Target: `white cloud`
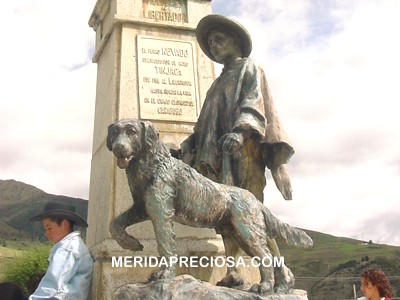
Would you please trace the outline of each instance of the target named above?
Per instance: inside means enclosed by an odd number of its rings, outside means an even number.
[[[395,220],[400,214],[398,206],[399,196],[397,185],[399,181],[400,125],[397,115],[397,110],[400,93],[395,82],[400,68],[400,40],[396,39],[400,21],[396,16],[400,3],[393,1],[295,1],[268,1],[266,5],[261,5],[261,1],[244,1],[234,16],[246,26],[252,35],[254,46],[252,56],[264,66],[270,83],[270,87],[284,124],[295,145],[296,153],[289,165],[291,171],[294,190],[294,200],[286,203],[276,190],[271,179],[266,191],[266,205],[288,222],[301,227],[347,236],[369,239],[382,242],[398,244],[399,236],[389,220]],[[365,224],[375,223],[379,214],[383,223],[375,229]],[[381,234],[384,229],[390,234]]]
[[[5,179],[13,178],[34,185],[51,193],[87,198],[89,181],[95,94],[95,65],[90,62],[93,49],[94,33],[88,25],[88,20],[96,1],[60,1],[50,0],[30,1],[26,0],[8,4],[1,16],[2,27],[7,29],[3,37],[7,42],[2,46],[0,55],[4,84],[1,91],[0,108],[2,115],[0,122],[0,133],[3,139],[0,158],[1,168],[0,178]]]

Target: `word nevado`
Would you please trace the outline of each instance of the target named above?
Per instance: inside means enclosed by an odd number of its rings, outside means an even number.
[[[175,266],[188,268],[189,267],[193,268],[202,267],[246,267],[252,266],[257,268],[261,266],[266,267],[280,267],[284,266],[284,257],[252,257],[248,263],[244,257],[238,257],[237,261],[233,256],[224,257],[222,256],[213,257],[201,256],[189,256],[191,257],[183,256],[162,257],[150,256],[143,257],[139,256],[113,256],[111,261],[112,267],[123,267],[127,268],[144,267],[168,267]]]
[[[174,48],[169,47],[167,48],[155,49],[147,48],[149,49],[142,48],[141,51],[142,53],[146,53],[150,54],[167,56],[180,57],[185,58],[189,56],[189,51],[184,49]],[[159,60],[158,63],[165,64],[166,64],[167,61],[166,60],[162,61],[163,60]],[[149,61],[143,61],[146,62],[151,62]]]

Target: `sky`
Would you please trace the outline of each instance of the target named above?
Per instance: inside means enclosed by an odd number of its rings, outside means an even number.
[[[400,37],[400,0],[212,0],[212,12],[232,17],[243,24],[251,34],[253,42],[252,58],[262,65],[266,73],[274,101],[284,126],[294,145],[296,153],[288,164],[293,188],[293,201],[283,201],[267,171],[268,184],[265,190],[265,203],[277,217],[292,225],[335,235],[400,246],[400,122],[399,117]],[[96,84],[96,64],[92,63],[95,32],[87,25],[96,0],[16,0],[4,2],[0,14],[0,25],[3,41],[0,50],[1,69],[0,110],[0,180],[12,179],[33,185],[49,193],[88,199]]]

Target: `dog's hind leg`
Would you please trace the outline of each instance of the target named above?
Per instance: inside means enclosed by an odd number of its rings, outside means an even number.
[[[260,257],[259,266],[260,275],[261,279],[259,284],[254,284],[250,289],[251,292],[257,292],[260,294],[264,294],[273,292],[274,282],[275,284],[274,271],[274,266],[270,265],[273,259],[272,255],[268,252],[263,252],[265,253],[260,252],[259,255],[252,255],[252,257]]]
[[[261,279],[259,284],[256,284],[251,287],[250,291],[255,292],[262,294],[273,292],[275,281],[273,261],[273,256],[267,247],[267,243],[265,237],[254,231],[254,236],[249,230],[249,228],[245,228],[239,224],[236,228],[236,233],[234,236],[238,243],[245,252],[254,259],[252,261],[256,262],[258,260],[259,266],[258,264]]]
[[[111,235],[118,243],[122,248],[131,250],[136,251],[143,251],[143,245],[139,241],[139,240],[133,237],[127,233],[125,229],[129,226],[149,219],[145,213],[139,213],[143,211],[136,205],[134,205],[119,216],[115,217],[111,223],[109,228]]]
[[[262,214],[259,209],[259,204],[254,198],[254,201],[241,201],[239,200],[232,202],[231,211],[231,217],[230,224],[233,229],[233,237],[241,248],[250,256],[259,260],[259,266],[258,264],[261,279],[260,284],[254,285],[251,289],[251,291],[256,291],[262,294],[273,292],[274,284],[275,283],[274,276],[273,257],[268,246],[264,219]]]
[[[295,279],[293,274],[289,268],[284,264],[282,266],[276,267],[274,268],[275,280],[276,281],[274,289],[275,293],[287,293],[293,288],[295,283]]]
[[[243,285],[244,281],[239,272],[238,268],[235,266],[227,266],[227,272],[226,276],[221,279],[221,280],[217,282],[216,286],[222,286],[231,287]],[[235,240],[228,234],[221,233],[223,240],[225,251],[226,257],[234,257],[236,263],[239,256],[243,253]]]
[[[266,237],[258,231],[254,223],[243,223],[243,219],[238,222],[232,221],[235,225],[235,233],[233,236],[236,241],[247,254],[252,257],[252,262],[258,262],[258,266],[261,279],[259,284],[254,284],[250,289],[251,292],[256,292],[263,294],[273,292],[275,281],[273,261],[273,257],[267,245]],[[245,224],[248,226],[243,226]]]

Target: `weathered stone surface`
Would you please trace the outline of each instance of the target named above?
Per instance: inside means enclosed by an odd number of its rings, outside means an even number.
[[[112,268],[111,257],[121,255],[158,255],[151,221],[128,228],[128,233],[140,239],[145,247],[145,251],[140,253],[126,252],[110,239],[109,226],[112,219],[132,206],[132,199],[125,173],[117,167],[113,158],[104,145],[108,125],[115,120],[129,117],[139,118],[148,117],[149,112],[155,113],[148,105],[160,109],[162,118],[157,118],[157,127],[164,142],[173,145],[179,145],[191,132],[197,117],[192,110],[190,119],[171,123],[171,107],[181,107],[183,115],[185,108],[196,109],[198,114],[207,91],[214,79],[214,70],[212,61],[205,56],[197,44],[194,32],[198,22],[202,17],[211,13],[211,1],[203,0],[155,1],[135,0],[97,0],[88,24],[95,30],[95,51],[92,59],[97,65],[96,99],[93,136],[88,217],[89,226],[86,241],[95,260],[95,270],[92,282],[92,295],[89,299],[98,300],[110,300],[116,287],[128,283],[145,282],[153,268]],[[214,230],[193,228],[176,224],[174,228],[177,238],[194,239],[194,247],[188,241],[181,249],[180,255],[198,255],[197,248],[208,253],[203,255],[217,255],[219,246],[210,245],[217,237]],[[202,279],[219,280],[221,271],[202,268],[193,269],[193,275],[206,274]],[[160,71],[160,67],[173,67],[176,75],[172,75],[170,81],[162,74],[153,74],[149,70]],[[168,100],[175,90],[184,101],[166,104],[157,103],[157,99]],[[149,36],[161,42],[155,44],[143,43],[143,38]],[[169,54],[182,54],[190,46],[187,57]],[[185,102],[189,91],[194,103]],[[150,102],[143,108],[144,98],[148,98]],[[188,76],[189,69],[195,73]],[[157,104],[150,103],[153,97]],[[174,69],[181,70],[180,76]],[[177,82],[178,79],[189,82]]]
[[[294,290],[289,294],[275,294],[263,295],[235,289],[215,286],[207,282],[203,282],[194,278],[190,275],[182,275],[171,279],[165,279],[146,284],[129,284],[118,288],[114,294],[114,299],[123,300],[206,300],[222,300],[226,299],[233,300],[308,300],[307,293],[302,290]]]

